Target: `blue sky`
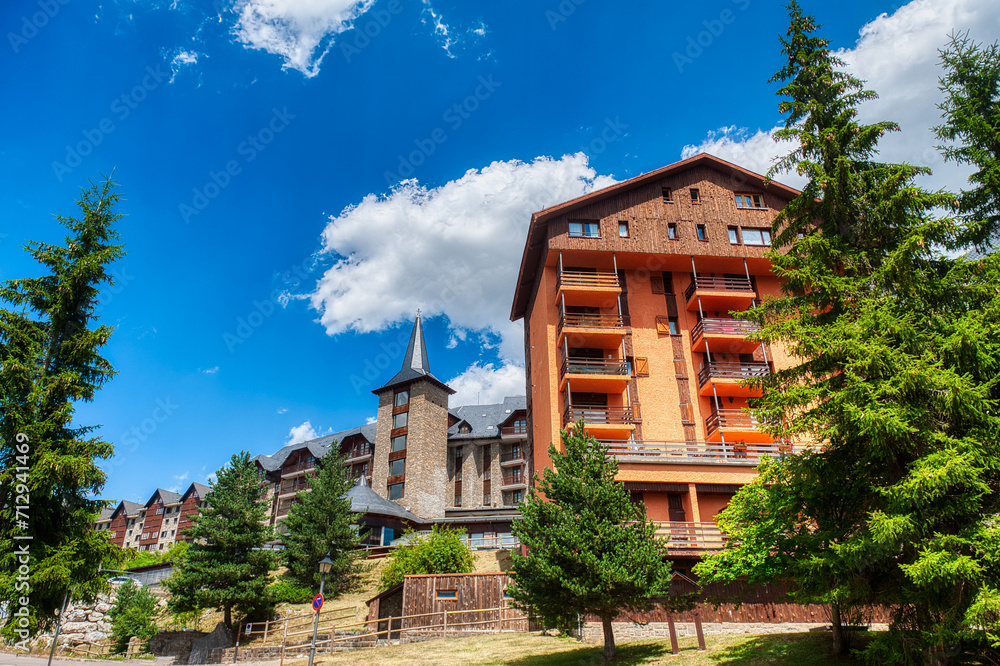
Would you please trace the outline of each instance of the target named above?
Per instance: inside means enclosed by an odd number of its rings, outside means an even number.
[[[103,497],[144,501],[154,490],[203,481],[238,449],[269,454],[291,439],[359,425],[376,412],[372,390],[395,373],[415,310],[423,309],[432,370],[459,390],[456,405],[524,392],[522,330],[507,317],[528,218],[534,210],[706,150],[761,172],[784,149],[769,136],[780,120],[770,76],[781,64],[777,38],[788,22],[781,5],[754,0],[684,3],[577,0],[492,3],[466,1],[221,0],[11,0],[0,8],[4,138],[0,139],[0,280],[38,273],[20,247],[27,240],[62,241],[53,213],[72,215],[79,187],[113,170],[124,198],[120,230],[128,255],[116,265],[117,284],[102,296],[101,320],[116,327],[105,353],[120,373],[91,403],[78,407],[78,423],[101,424],[100,434],[118,446]],[[962,173],[941,164],[927,129],[936,122],[936,55],[952,29],[970,29],[979,40],[1000,34],[1000,18],[992,0],[915,1],[908,4],[881,2],[804,3],[851,68],[882,95],[862,115],[898,120],[905,132],[885,142],[885,157],[932,165],[936,171],[928,184],[961,186]]]

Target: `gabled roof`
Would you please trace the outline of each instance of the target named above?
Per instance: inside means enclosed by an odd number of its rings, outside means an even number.
[[[182,496],[178,493],[160,488],[157,488],[145,505],[145,506],[149,507],[158,494],[164,505],[176,504],[181,502]]]
[[[416,523],[423,523],[423,520],[400,505],[384,498],[379,495],[368,485],[366,476],[362,475],[358,479],[356,484],[343,496],[351,501],[351,511],[360,514],[371,514],[397,517]]]
[[[192,492],[197,492],[199,498],[203,499],[211,492],[211,487],[194,481],[185,491],[181,497],[182,502],[190,496]]]
[[[455,391],[439,380],[430,373],[428,356],[422,328],[421,316],[418,311],[410,338],[401,369],[396,375],[380,388],[372,392],[377,394],[392,388],[398,387],[420,379],[428,380],[454,395]]]
[[[111,508],[106,508],[101,510],[98,518],[96,522],[105,522],[110,520],[115,512],[115,510]]]
[[[126,500],[122,500],[112,512],[112,518],[120,512],[124,512],[127,518],[137,516],[144,507],[144,505]]]
[[[269,456],[265,455],[259,455],[254,458],[266,471],[276,471],[281,468],[292,454],[298,451],[305,451],[317,458],[325,456],[334,442],[340,443],[344,438],[357,435],[363,436],[368,442],[375,443],[376,424],[372,423],[323,436],[318,438],[284,446],[275,453]]]
[[[517,411],[526,409],[526,396],[510,396],[505,398],[503,403],[480,405],[461,406],[449,411],[461,420],[448,429],[448,440],[459,440],[478,439],[499,437],[501,424],[506,421]],[[467,423],[472,429],[470,433],[459,433],[459,429],[462,423]]]
[[[624,181],[533,213],[530,223],[516,285],[510,319],[515,321],[525,316],[540,256],[545,246],[545,227],[549,220],[604,199],[615,196],[671,175],[696,167],[707,166],[728,175],[738,175],[745,182],[755,185],[765,192],[776,192],[790,199],[798,195],[800,191],[772,180],[727,161],[706,153],[701,153],[691,157]]]

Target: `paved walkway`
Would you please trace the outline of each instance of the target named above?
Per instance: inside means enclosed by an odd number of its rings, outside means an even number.
[[[153,660],[139,659],[128,662],[122,661],[94,660],[57,657],[53,658],[53,666],[92,666],[96,664],[103,664],[107,666],[114,664],[129,664],[135,666],[168,666],[173,663],[174,657],[158,657]],[[0,666],[47,666],[48,662],[47,655],[43,657],[36,656],[18,655],[6,652],[0,652]],[[240,666],[278,666],[279,660],[252,662],[240,662]]]

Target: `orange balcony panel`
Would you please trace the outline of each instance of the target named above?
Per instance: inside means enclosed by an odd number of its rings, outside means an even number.
[[[758,429],[761,424],[751,415],[740,409],[723,409],[712,413],[705,421],[706,429],[706,440],[710,442],[721,442],[723,435],[728,443],[740,442],[769,443],[774,441],[772,436]]]
[[[558,276],[556,295],[556,304],[561,303],[565,295],[565,302],[570,305],[593,306],[603,306],[616,304],[618,295],[622,291],[617,276],[614,272],[600,272],[572,271],[564,270]]]
[[[753,304],[756,294],[749,279],[742,277],[711,277],[699,276],[688,287],[684,293],[688,311],[699,311],[699,301],[701,309],[705,311],[743,311]]]
[[[745,397],[756,397],[762,395],[762,389],[740,386],[743,380],[770,375],[771,370],[769,364],[760,362],[714,362],[700,369],[698,375],[699,387],[699,394],[703,396],[711,396],[715,394],[722,396]]]
[[[575,374],[571,373],[563,375],[560,384],[560,392],[565,391],[568,383],[574,392],[588,392],[614,394],[620,394],[625,391],[628,380],[628,376],[615,375]]]
[[[719,318],[705,318],[694,326],[691,331],[692,350],[697,352],[730,353],[752,353],[757,349],[759,343],[746,340],[746,336],[759,330],[759,325],[749,321]]]
[[[702,385],[699,391],[699,395],[704,396],[710,396],[717,395],[721,397],[759,397],[763,394],[760,388],[753,389],[741,386],[740,387],[739,380],[731,379],[720,379]],[[713,392],[713,382],[715,387]]]

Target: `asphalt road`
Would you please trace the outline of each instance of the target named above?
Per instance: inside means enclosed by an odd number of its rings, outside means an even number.
[[[173,657],[158,657],[153,660],[139,659],[128,662],[119,661],[76,659],[57,657],[53,660],[53,666],[93,666],[98,663],[107,666],[111,664],[130,664],[136,666],[166,666],[173,663]],[[47,666],[48,662],[47,656],[43,657],[35,656],[28,656],[2,652],[0,656],[0,666]],[[280,663],[275,660],[263,662],[240,662],[240,666],[276,666]]]

